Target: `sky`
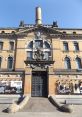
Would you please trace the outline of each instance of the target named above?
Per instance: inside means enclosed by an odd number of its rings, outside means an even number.
[[[62,28],[82,28],[82,0],[0,0],[0,27],[18,27],[21,20],[22,20],[26,23],[24,24],[35,24],[35,9],[38,5],[39,6],[42,8],[42,20],[43,24],[51,24],[54,22],[52,21],[57,21],[59,27]]]

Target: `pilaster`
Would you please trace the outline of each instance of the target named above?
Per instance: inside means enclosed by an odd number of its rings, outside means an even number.
[[[32,68],[31,70],[30,66],[26,66],[25,70],[25,74],[24,85],[24,95],[31,95],[31,87],[32,75]]]

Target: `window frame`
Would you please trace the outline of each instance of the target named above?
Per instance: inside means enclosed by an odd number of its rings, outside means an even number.
[[[76,57],[75,62],[76,60],[76,68],[78,69],[82,69],[82,63],[81,59],[82,58]],[[80,61],[79,62],[79,60],[80,60]]]
[[[0,55],[0,70],[2,67],[2,57]]]
[[[14,42],[12,41],[9,42],[10,46],[9,44],[9,50],[12,51],[14,50]],[[12,45],[13,42],[13,47]]]
[[[35,59],[34,55],[38,48],[39,49],[41,50],[44,55],[46,51],[48,54],[50,52],[48,59],[51,58],[51,49],[52,51],[51,46],[46,40],[40,39],[35,39],[31,41],[30,41],[28,45],[26,50],[27,52],[27,60],[29,57],[28,56],[28,52],[32,52],[32,55],[30,60]],[[44,48],[45,46],[44,45],[45,43],[44,42],[48,43],[49,47],[48,49],[48,47]],[[39,42],[41,41],[40,45],[42,45],[38,47],[39,46],[35,47],[37,46],[35,44]],[[33,44],[31,48],[29,48],[29,45],[32,43]],[[39,45],[40,44],[36,44],[38,45]],[[43,58],[45,61],[44,57]]]
[[[63,44],[63,49],[65,52],[69,51],[69,49],[68,42],[64,41]]]
[[[7,64],[7,68],[9,71],[13,70],[13,63],[13,57],[9,56],[8,59]],[[10,63],[12,59],[12,65],[11,65],[10,65],[9,61]],[[10,57],[11,60],[9,60]],[[11,68],[10,66],[11,66],[12,66]]]
[[[75,52],[79,51],[79,43],[75,41],[74,44],[74,51],[77,51]]]
[[[4,50],[3,49],[3,41],[0,41],[0,51]]]
[[[65,57],[64,61],[65,67],[65,68],[69,70],[70,68],[71,70],[71,61],[69,57]],[[66,61],[66,59],[67,59],[67,60]]]

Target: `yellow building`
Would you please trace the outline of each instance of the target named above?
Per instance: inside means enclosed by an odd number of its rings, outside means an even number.
[[[20,93],[33,96],[42,96],[46,97],[50,95],[67,94],[81,94],[82,92],[82,29],[71,29],[59,28],[56,21],[52,23],[54,24],[50,25],[46,25],[42,24],[41,8],[37,6],[36,11],[36,21],[35,25],[25,24],[22,20],[18,28],[1,28],[0,31],[0,93]]]

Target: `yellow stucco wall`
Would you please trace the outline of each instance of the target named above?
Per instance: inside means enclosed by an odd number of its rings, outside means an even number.
[[[76,39],[78,38],[72,39],[73,38],[67,39],[62,39],[58,37],[53,37],[47,36],[49,35],[43,32],[41,36],[42,36],[43,39],[48,41],[50,42],[52,46],[52,55],[54,63],[52,66],[53,70],[61,69],[65,69],[65,65],[64,60],[67,55],[70,58],[71,62],[71,69],[77,69],[76,63],[75,59],[77,56],[81,58],[82,61],[82,39]],[[26,70],[29,71],[29,68],[26,68],[26,65],[24,61],[25,61],[28,55],[27,52],[27,47],[30,41],[33,41],[31,40],[35,39],[35,32],[29,32],[31,33],[27,33],[27,36],[21,37],[19,38],[18,36],[17,40],[11,38],[11,39],[7,37],[8,38],[1,39],[1,40],[3,43],[3,50],[0,50],[0,55],[2,58],[1,70],[2,69],[7,69],[7,65],[8,57],[11,56],[14,58],[15,64],[15,70],[22,69],[26,72]],[[48,84],[49,82],[48,87],[48,94],[56,94],[56,83],[58,79],[59,81],[59,77],[58,75],[54,75],[54,72],[53,75],[49,75],[52,73],[50,72],[49,71]],[[31,92],[31,79],[32,81],[31,70],[29,75],[25,75],[24,86],[24,92],[25,94],[28,93],[30,94]],[[76,31],[76,35],[77,33],[81,34],[82,32],[81,30],[64,30],[60,30],[60,32],[66,31],[69,34],[74,33],[72,32]],[[67,52],[64,51],[63,43],[64,41],[68,42],[69,51]],[[77,41],[79,45],[79,51],[77,52],[74,51],[74,41]],[[14,42],[14,50],[12,51],[9,50],[9,44],[10,40]],[[9,29],[11,30],[5,30],[4,29],[5,33],[11,33],[13,31],[17,32],[15,31],[17,30],[13,30]],[[76,79],[76,75],[72,76],[74,75],[69,75],[69,79],[73,79],[72,78]],[[68,76],[67,75],[63,75],[62,77],[61,75],[62,79],[67,78],[66,81],[68,78]],[[82,75],[79,75],[80,80],[82,77]],[[16,53],[16,57],[15,59],[15,55]],[[0,30],[2,32],[3,30]],[[17,47],[16,45],[17,43]],[[16,52],[15,50],[16,48]],[[51,39],[51,42],[50,41]]]

